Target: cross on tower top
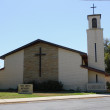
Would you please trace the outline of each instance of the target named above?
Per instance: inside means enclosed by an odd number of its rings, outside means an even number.
[[[90,8],[93,8],[93,15],[94,13],[94,8],[96,8],[96,5],[95,7],[93,3],[93,7]]]

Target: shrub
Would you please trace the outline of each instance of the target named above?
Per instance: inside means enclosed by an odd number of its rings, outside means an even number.
[[[37,86],[37,90],[40,91],[61,91],[63,88],[63,84],[62,83],[57,81],[52,81],[50,80],[45,82],[39,83],[35,86]]]
[[[110,83],[108,82],[105,84],[107,85],[107,89],[110,90]]]
[[[32,84],[33,86],[33,91],[36,91],[37,90],[36,86],[37,88],[37,85],[35,81],[29,81],[31,82],[27,82],[23,84]]]

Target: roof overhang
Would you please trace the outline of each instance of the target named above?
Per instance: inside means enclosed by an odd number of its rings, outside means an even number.
[[[83,65],[80,66],[91,71],[97,72],[98,73],[106,75],[104,76],[109,76],[109,74],[104,71],[91,67]]]
[[[49,42],[39,39],[36,40],[21,47],[16,49],[1,56],[0,55],[0,59],[5,59],[5,57],[19,51],[31,46],[39,43],[44,43],[50,45],[55,46],[59,48],[65,49],[73,52],[79,53],[81,55],[85,55],[86,56],[88,54],[77,50],[76,50],[66,47],[56,44]]]
[[[93,15],[88,15],[87,18],[87,20],[89,16],[100,16],[101,19],[101,14],[91,14]]]

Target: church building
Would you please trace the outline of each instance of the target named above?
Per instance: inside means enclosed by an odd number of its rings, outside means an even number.
[[[90,91],[105,91],[106,89],[106,81],[105,77],[109,74],[105,73],[104,54],[103,32],[103,30],[101,27],[101,21],[100,23],[101,18],[101,14],[94,14],[92,15],[88,15],[87,17],[88,21],[87,38],[88,53],[86,53],[66,47],[39,39],[21,47],[14,50],[1,56],[0,55],[0,59],[4,60],[4,68],[0,68],[0,89],[7,89],[11,88],[16,89],[18,85],[19,84],[28,83],[33,81],[38,82],[42,82],[50,80],[62,82],[63,86],[64,84],[64,89],[68,90],[73,89],[73,90]]]

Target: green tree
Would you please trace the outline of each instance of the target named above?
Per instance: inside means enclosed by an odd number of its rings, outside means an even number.
[[[109,73],[110,73],[110,40],[109,39],[105,39],[104,42],[104,50],[105,62],[105,71]]]

